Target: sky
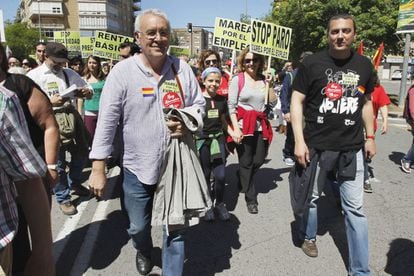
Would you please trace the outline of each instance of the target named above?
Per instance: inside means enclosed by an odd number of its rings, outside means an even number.
[[[240,14],[245,13],[247,7],[247,12],[251,17],[259,19],[268,14],[271,9],[271,4],[274,0],[209,0],[205,1],[195,0],[142,0],[142,9],[157,8],[162,10],[168,15],[172,28],[182,28],[186,27],[187,23],[191,23],[196,26],[214,26],[215,17],[226,18],[236,20],[240,20]],[[3,9],[4,17],[5,20],[13,20],[15,16],[20,0],[0,0],[0,9]]]

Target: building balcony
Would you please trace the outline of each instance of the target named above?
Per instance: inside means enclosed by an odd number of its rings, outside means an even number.
[[[40,16],[57,17],[64,17],[62,2],[58,2],[52,1],[54,2],[36,1],[32,1],[28,7],[27,12],[27,17],[30,19],[34,19],[32,18]]]
[[[41,29],[59,29],[64,30],[65,28],[64,24],[56,23],[47,23],[45,24],[41,23],[40,25]],[[33,24],[33,27],[37,29],[39,28],[39,24]]]

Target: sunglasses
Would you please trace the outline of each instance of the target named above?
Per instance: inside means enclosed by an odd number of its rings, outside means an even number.
[[[244,60],[244,64],[250,64],[251,62],[256,63],[259,61],[258,58],[255,58],[251,59],[249,58]]]
[[[45,53],[45,50],[37,50],[38,53]]]
[[[21,63],[24,65],[29,65],[29,63],[25,62]]]
[[[218,60],[216,59],[213,59],[209,60],[205,60],[204,63],[206,65],[213,65],[218,63]]]

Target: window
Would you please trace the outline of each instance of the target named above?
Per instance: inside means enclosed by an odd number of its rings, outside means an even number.
[[[52,9],[52,13],[57,14],[61,14],[61,10],[60,7],[53,7]]]

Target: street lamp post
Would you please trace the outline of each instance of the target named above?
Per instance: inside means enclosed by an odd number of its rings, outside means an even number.
[[[40,6],[40,0],[37,0],[38,6],[38,20],[39,36],[39,41],[42,41],[41,36],[41,21]]]

